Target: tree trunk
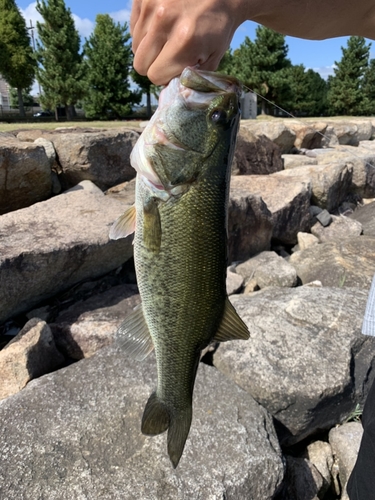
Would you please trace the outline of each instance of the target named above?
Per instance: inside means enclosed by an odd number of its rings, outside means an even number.
[[[151,102],[151,95],[150,91],[147,91],[147,118],[150,119],[152,115]]]
[[[17,88],[18,97],[18,101],[20,116],[23,118],[25,118],[25,111],[23,101],[22,93],[22,89],[21,88]]]
[[[55,120],[58,121],[59,121],[58,111],[58,107],[56,105],[55,110]]]
[[[67,121],[71,121],[77,116],[74,105],[72,104],[65,106]]]
[[[261,104],[261,114],[264,115],[266,114],[266,103],[264,99],[262,99]]]

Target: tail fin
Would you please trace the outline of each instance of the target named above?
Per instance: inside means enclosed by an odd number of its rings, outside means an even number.
[[[162,433],[168,429],[168,453],[171,461],[174,468],[176,468],[182,455],[186,440],[188,436],[192,419],[192,407],[190,406],[179,412],[174,411],[169,411],[166,405],[157,397],[155,392],[150,397],[146,405],[143,416],[141,429],[143,434],[148,435],[157,435]]]

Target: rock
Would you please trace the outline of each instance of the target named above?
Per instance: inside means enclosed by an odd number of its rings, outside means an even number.
[[[328,241],[318,245],[306,248],[305,250],[293,253],[288,262],[295,267],[297,273],[303,284],[316,280],[322,281],[323,286],[346,287],[356,287],[363,290],[368,290],[370,286],[372,278],[375,272],[375,256],[374,252],[375,244],[375,238],[371,236],[362,236],[343,240]]]
[[[2,251],[0,255],[0,322],[34,307],[40,302],[68,288],[84,279],[98,277],[115,269],[131,257],[133,251],[131,238],[109,241],[109,227],[124,211],[127,207],[124,203],[107,197],[103,194],[95,194],[81,190],[73,192],[60,195],[22,210],[6,214],[0,217],[0,235],[2,243]]]
[[[246,284],[247,285],[250,280],[254,278],[260,289],[271,286],[282,287],[294,287],[297,283],[297,275],[295,269],[284,259],[272,251],[265,251],[241,264],[236,267],[236,272],[242,276]]]
[[[56,344],[65,355],[76,360],[91,356],[100,349],[112,343],[118,328],[135,306],[140,303],[140,298],[135,285],[118,285],[102,293],[76,303],[59,314],[51,325]]]
[[[331,214],[325,209],[324,209],[315,216],[320,225],[324,227],[328,227],[332,222],[333,219],[332,218]]]
[[[124,201],[126,203],[131,205],[135,203],[135,190],[136,178],[128,182],[122,183],[109,189],[105,193],[106,195],[113,198]]]
[[[41,146],[44,148],[47,158],[48,158],[51,170],[56,167],[56,152],[52,142],[42,137],[38,137],[34,142],[34,144]]]
[[[324,242],[332,240],[337,240],[350,238],[354,238],[360,236],[362,232],[362,225],[357,221],[344,216],[337,216],[331,215],[332,221],[329,226],[325,227],[319,222],[312,226],[311,233],[318,238],[320,242]]]
[[[129,129],[116,129],[103,132],[76,134],[61,134],[54,137],[54,144],[64,176],[69,185],[72,186],[83,180],[90,180],[103,190],[120,183],[134,178],[136,173],[130,164],[130,154],[140,135]]]
[[[91,129],[84,130],[78,129],[67,129],[50,132],[30,131],[19,133],[17,137],[22,140],[34,140],[38,137],[42,137],[52,142],[57,153],[59,164],[63,172],[63,178],[67,187],[71,187],[83,180],[90,180],[103,190],[134,178],[136,173],[130,164],[130,154],[139,136],[137,132],[124,127],[113,129],[105,130]]]
[[[299,155],[293,154],[283,154],[282,156],[284,167],[284,169],[290,169],[297,168],[301,166],[310,165],[315,165],[319,162],[314,158],[311,158],[307,156],[298,154]]]
[[[362,197],[371,197],[375,195],[375,151],[367,148],[348,146],[341,146],[322,157],[318,158],[319,164],[345,163],[348,167],[352,169],[352,183],[350,191],[357,194]]]
[[[236,175],[264,175],[283,170],[283,164],[279,147],[265,136],[256,136],[247,129],[241,128],[237,138],[237,142],[232,167],[232,173]]]
[[[301,458],[289,456],[285,456],[286,464],[286,473],[284,481],[285,485],[281,495],[284,498],[288,500],[319,500],[319,494],[323,485],[323,478],[313,464],[305,458]]]
[[[85,180],[78,183],[78,184],[71,188],[65,191],[64,194],[77,191],[84,190],[91,193],[96,194],[103,194],[103,191],[98,187],[91,181],[87,180]]]
[[[327,127],[327,122],[312,122],[307,125],[306,124],[296,120],[289,120],[288,123],[289,128],[296,134],[296,138],[294,144],[295,147],[299,149],[303,148],[312,149],[321,147],[322,139],[324,138],[324,134]]]
[[[18,500],[23,497],[56,500],[88,498],[101,500],[162,498],[166,500],[174,500],[178,498],[227,499],[249,498],[271,500],[282,481],[284,471],[281,454],[270,416],[251,397],[224,377],[213,368],[205,365],[199,367],[195,388],[193,424],[178,468],[174,470],[167,455],[165,434],[155,437],[141,435],[140,426],[143,409],[156,381],[154,356],[142,363],[131,362],[123,352],[107,347],[94,356],[32,382],[24,391],[2,402],[0,408],[0,497],[10,500]]]
[[[265,122],[257,121],[241,122],[241,130],[245,128],[258,137],[263,136],[267,137],[269,139],[279,147],[281,153],[289,153],[293,149],[296,136],[295,132],[292,130],[281,121],[277,120],[274,120]]]
[[[303,250],[311,246],[318,244],[319,242],[318,238],[312,234],[308,233],[300,232],[297,235],[298,244],[299,250]]]
[[[0,384],[0,400],[15,394],[25,387],[30,380],[50,372],[61,366],[64,362],[64,358],[60,352],[56,348],[50,328],[45,322],[35,317],[27,323],[18,335],[0,351],[0,371],[1,375]]]
[[[357,221],[360,223],[363,229],[363,234],[366,235],[375,237],[375,202],[372,202],[356,209],[353,214],[349,215],[350,219]]]
[[[231,301],[249,328],[250,338],[249,342],[237,341],[221,343],[213,356],[213,364],[224,374],[248,392],[274,416],[281,444],[289,446],[318,431],[327,430],[347,417],[359,402],[363,401],[371,385],[374,374],[372,370],[375,365],[375,339],[361,334],[361,327],[368,294],[361,290],[303,286],[295,288],[268,288],[252,294],[231,296]]]
[[[244,282],[243,277],[238,274],[229,270],[227,272],[226,284],[228,296],[239,292],[239,291],[242,287]]]
[[[358,454],[363,432],[362,426],[360,422],[349,422],[340,426],[332,428],[329,433],[329,441],[332,448],[333,454],[338,465],[340,483],[342,486],[342,492],[346,492],[346,486],[356,461]]]
[[[231,184],[231,198],[233,193],[239,193],[243,196],[250,194],[260,196],[266,204],[272,215],[273,227],[272,237],[285,244],[294,244],[297,240],[297,233],[300,231],[309,231],[310,227],[310,184],[303,181],[299,182],[279,177],[279,173],[268,176],[238,176],[232,177]],[[257,251],[267,250],[267,248],[261,248]],[[243,260],[247,257],[243,257],[236,260]]]
[[[331,472],[334,461],[331,447],[329,443],[322,441],[314,441],[307,446],[306,453],[306,457],[315,467],[323,478],[323,483],[321,488],[319,492],[320,494],[321,499],[331,486],[332,477],[331,476]]]
[[[297,169],[293,169],[287,170],[273,174],[273,177],[278,177],[281,182],[285,182],[287,178],[293,182],[303,182],[311,184],[311,203],[320,207],[326,209],[330,212],[339,206],[346,198],[351,191],[352,179],[353,173],[352,168],[345,163],[338,163],[334,164],[325,164],[301,166]]]
[[[19,141],[13,137],[3,135],[0,139],[0,215],[23,208],[50,197],[52,193],[52,185],[50,161],[46,154],[44,147],[40,145],[26,144]]]
[[[228,262],[243,260],[262,251],[270,248],[271,239],[273,228],[272,216],[261,196],[250,194],[247,189],[243,189],[240,183],[232,183],[230,193],[228,212]]]

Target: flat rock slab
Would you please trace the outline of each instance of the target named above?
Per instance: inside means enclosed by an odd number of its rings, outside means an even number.
[[[362,235],[357,237],[340,240],[330,241],[309,247],[302,251],[298,251],[291,255],[289,261],[295,268],[303,284],[318,280],[325,286],[342,287],[356,287],[367,290],[370,288],[371,281],[375,271],[375,237]]]
[[[131,238],[109,241],[109,227],[123,212],[128,207],[123,202],[107,197],[101,193],[92,193],[82,189],[57,196],[49,200],[18,211],[0,216],[0,236],[1,242],[0,265],[0,323],[8,318],[32,308],[40,302],[66,289],[84,279],[98,277],[115,269],[131,257],[133,252]]]
[[[280,422],[279,437],[284,444],[293,444],[319,430],[331,428],[349,415],[359,402],[363,401],[374,376],[373,371],[375,364],[375,339],[361,334],[361,327],[368,294],[360,290],[337,288],[317,288],[305,286],[292,289],[269,288],[246,296],[232,296],[231,301],[250,330],[250,341],[235,341],[220,344],[213,357],[213,363],[221,371],[248,392]]]
[[[0,138],[0,215],[15,210],[26,207],[32,204],[46,199],[51,196],[52,190],[52,182],[50,162],[43,146],[39,145],[23,143],[17,140],[14,136],[8,135],[2,135]]]
[[[166,435],[147,437],[140,433],[140,424],[144,406],[156,380],[155,362],[152,356],[143,363],[136,363],[129,360],[125,354],[113,348],[106,348],[93,357],[32,382],[20,393],[0,402],[0,497],[9,500],[45,498],[49,500],[109,500],[140,499],[181,500],[197,498],[212,500],[249,498],[271,500],[282,480],[284,471],[280,450],[270,416],[251,397],[212,367],[201,365],[198,371],[194,399],[194,413],[192,426],[180,464],[176,470],[172,468],[166,450]]]

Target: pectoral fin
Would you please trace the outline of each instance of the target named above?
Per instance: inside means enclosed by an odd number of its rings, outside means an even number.
[[[226,299],[224,312],[222,320],[218,330],[215,336],[214,335],[213,341],[219,342],[223,342],[231,340],[236,340],[240,339],[247,340],[250,336],[248,329],[246,325],[237,313],[235,309],[227,297]]]
[[[159,209],[157,200],[152,197],[145,201],[143,207],[144,217],[143,238],[145,246],[150,250],[157,253],[160,249],[161,243],[161,223]]]
[[[120,347],[126,350],[133,358],[141,361],[147,357],[152,351],[154,347],[150,333],[143,314],[142,305],[138,305],[133,312],[129,314],[119,328],[116,334],[116,341]]]
[[[122,238],[124,238],[131,234],[135,231],[136,221],[136,210],[134,205],[129,208],[129,209],[125,211],[123,215],[118,218],[114,223],[111,228],[109,234],[110,239],[116,240]]]

